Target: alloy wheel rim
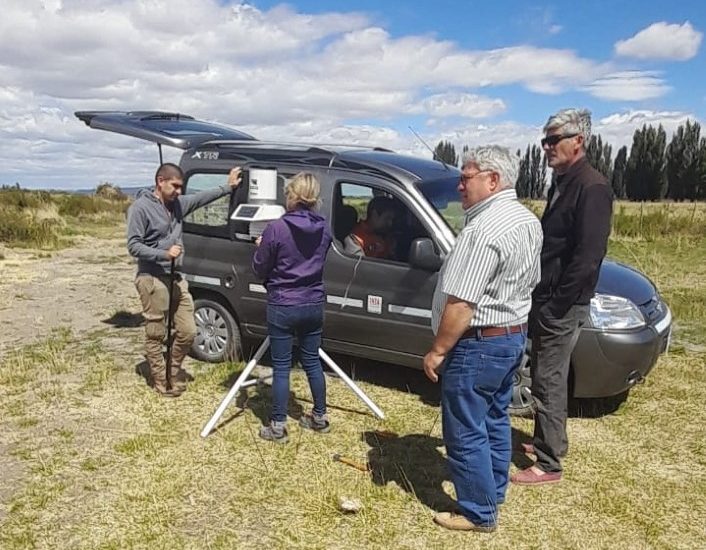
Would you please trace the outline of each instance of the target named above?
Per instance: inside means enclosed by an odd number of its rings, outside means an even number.
[[[195,320],[197,331],[195,345],[203,352],[209,355],[214,356],[222,354],[226,349],[228,342],[228,331],[225,318],[218,313],[215,309],[208,307],[204,307],[198,309],[195,313]]]

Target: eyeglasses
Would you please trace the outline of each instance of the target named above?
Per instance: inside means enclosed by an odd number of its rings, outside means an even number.
[[[553,147],[555,146],[564,139],[576,137],[579,133],[575,133],[571,134],[567,134],[563,135],[559,134],[551,135],[541,139],[541,146],[544,147],[546,146]]]
[[[472,180],[474,178],[480,174],[488,172],[492,172],[494,170],[482,170],[480,171],[475,173],[471,175],[467,175],[461,174],[460,179],[460,181],[464,184],[468,181]]]

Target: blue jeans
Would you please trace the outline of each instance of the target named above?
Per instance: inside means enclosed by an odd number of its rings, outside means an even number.
[[[272,420],[281,422],[286,420],[289,391],[289,377],[292,361],[292,348],[294,335],[298,340],[301,364],[308,378],[314,404],[313,412],[318,415],[326,414],[326,386],[319,355],[323,323],[324,303],[292,306],[267,305],[267,320],[273,371],[272,391],[273,395]]]
[[[451,478],[454,484],[461,513],[476,525],[490,526],[496,524],[498,503],[503,503],[508,482],[511,453],[511,428],[508,409],[512,394],[514,372],[520,363],[525,345],[526,335],[521,333],[491,337],[469,338],[460,340],[448,355],[442,374],[442,424]]]

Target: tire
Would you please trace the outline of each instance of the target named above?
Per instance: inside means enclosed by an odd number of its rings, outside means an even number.
[[[512,397],[508,410],[510,415],[522,417],[529,417],[533,415],[535,407],[531,392],[530,356],[531,348],[531,341],[527,339],[527,345],[525,349],[521,364],[514,374]]]
[[[216,363],[230,361],[239,361],[242,357],[242,347],[240,330],[231,312],[218,302],[208,299],[197,299],[194,303],[194,314],[197,330],[197,334],[191,349],[191,356],[198,360],[210,363]]]

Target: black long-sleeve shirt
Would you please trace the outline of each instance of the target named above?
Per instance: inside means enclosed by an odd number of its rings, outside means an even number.
[[[608,238],[610,233],[613,196],[605,178],[589,164],[588,160],[584,157],[572,165],[566,173],[559,177],[549,193],[547,206],[541,220],[544,236],[541,258],[541,279],[534,291],[533,298],[554,317],[563,317],[574,304],[588,304],[593,296],[598,278],[600,266],[606,253]],[[552,199],[558,191],[558,196],[553,203]]]

